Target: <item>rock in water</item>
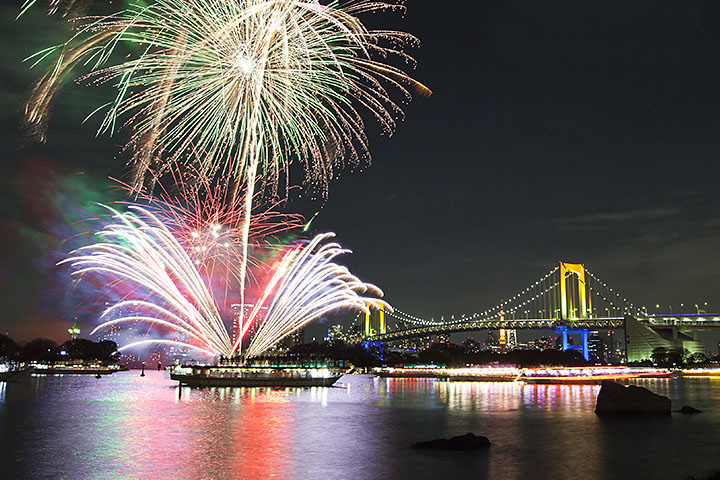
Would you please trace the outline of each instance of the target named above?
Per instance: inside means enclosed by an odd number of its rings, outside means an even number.
[[[659,414],[671,414],[671,402],[669,398],[664,396],[658,395],[645,388],[636,386],[624,386],[606,379],[602,384],[600,392],[597,398],[595,413],[599,414],[610,413],[636,413]]]
[[[452,437],[448,439],[435,439],[416,443],[412,445],[413,448],[422,449],[464,450],[471,450],[489,447],[491,444],[487,437],[483,436],[477,436],[472,433],[468,433],[464,435]]]
[[[688,414],[702,413],[702,411],[691,406],[685,405],[679,410],[679,413]]]

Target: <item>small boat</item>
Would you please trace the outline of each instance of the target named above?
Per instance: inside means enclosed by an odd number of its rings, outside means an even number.
[[[84,375],[88,374],[97,375],[109,375],[115,372],[122,370],[122,368],[116,365],[107,366],[95,364],[53,364],[49,365],[41,364],[35,364],[37,365],[32,365],[34,374],[49,375]]]
[[[342,371],[332,369],[322,366],[309,367],[292,365],[282,366],[203,366],[176,367],[171,371],[170,378],[182,385],[193,387],[330,387],[343,375]]]

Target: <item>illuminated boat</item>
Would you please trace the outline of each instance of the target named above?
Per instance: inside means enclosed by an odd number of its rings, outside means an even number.
[[[676,373],[667,370],[645,367],[608,366],[560,367],[521,368],[510,366],[471,366],[459,368],[445,368],[432,365],[416,365],[418,366],[386,367],[372,369],[376,376],[385,377],[416,378],[432,378],[454,382],[509,382],[518,381],[530,384],[599,384],[604,380],[618,380],[644,378],[672,378]]]
[[[343,375],[343,371],[329,368],[323,365],[308,366],[286,365],[268,365],[246,366],[227,365],[211,366],[194,365],[183,367],[179,366],[172,369],[169,377],[181,385],[195,387],[330,387]]]
[[[601,384],[604,379],[613,381],[646,378],[673,378],[676,374],[668,370],[644,367],[610,366],[590,366],[588,367],[564,367],[542,368],[528,368],[523,370],[523,374],[519,379],[528,384]]]
[[[412,365],[393,367],[376,367],[372,369],[373,374],[379,377],[384,378],[388,377],[395,378],[446,378],[448,375],[445,368],[431,364],[429,365]]]
[[[447,368],[434,365],[408,365],[397,367],[384,367],[374,368],[373,373],[380,377],[409,378],[431,378],[456,382],[511,382],[517,380],[523,370],[509,366],[472,366],[460,368]]]
[[[693,368],[691,369],[683,369],[681,372],[681,376],[686,377],[720,377],[720,368]]]
[[[126,368],[116,365],[107,366],[99,364],[31,364],[33,374],[52,375],[78,375],[82,374],[103,375],[108,375],[122,370],[126,370]]]

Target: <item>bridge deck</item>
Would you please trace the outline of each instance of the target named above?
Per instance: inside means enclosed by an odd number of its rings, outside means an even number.
[[[427,325],[420,327],[388,332],[367,337],[366,340],[373,341],[390,341],[441,334],[457,333],[487,329],[552,329],[563,326],[581,329],[587,328],[592,329],[605,329],[622,328],[624,324],[624,317],[610,317],[606,318],[579,319],[570,321],[560,321],[552,319],[478,320],[432,325]]]
[[[430,325],[388,332],[367,337],[365,340],[383,342],[442,334],[457,333],[490,329],[552,329],[563,326],[580,329],[609,329],[624,328],[625,317],[607,317],[605,318],[591,318],[562,321],[554,319],[522,319],[458,321],[449,323]],[[720,314],[704,314],[661,315],[640,317],[636,319],[654,329],[663,329],[670,328],[682,330],[695,330],[716,329],[720,328]]]

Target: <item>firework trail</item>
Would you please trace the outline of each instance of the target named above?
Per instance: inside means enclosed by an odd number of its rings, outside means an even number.
[[[234,202],[227,201],[226,187],[221,183],[213,182],[199,172],[184,176],[179,167],[169,169],[172,179],[171,191],[158,181],[155,194],[151,194],[147,189],[135,194],[136,202],[142,202],[159,218],[188,253],[203,277],[209,279],[222,278],[227,290],[239,288],[243,249],[243,239],[241,233],[244,220],[241,201],[236,198]],[[303,215],[278,212],[284,201],[262,203],[258,197],[253,204],[252,220],[248,236],[248,273],[251,280],[257,280],[253,272],[261,272],[266,265],[262,257],[284,250],[280,236],[294,230],[299,230],[306,226]],[[132,191],[132,187],[119,182],[128,191]]]
[[[183,161],[191,151],[201,151],[209,159],[211,172],[238,178],[252,185],[260,172],[269,186],[275,185],[287,162],[297,159],[306,167],[307,180],[326,186],[336,164],[344,159],[354,164],[368,154],[363,121],[355,105],[369,110],[388,134],[395,129],[395,118],[402,115],[399,105],[391,99],[388,84],[408,101],[411,89],[425,95],[430,91],[398,68],[385,62],[393,57],[414,66],[414,60],[402,50],[418,41],[402,31],[368,31],[355,15],[380,10],[405,10],[401,5],[370,1],[354,1],[322,5],[315,1],[279,0],[244,0],[229,2],[202,0],[160,0],[148,6],[135,5],[113,16],[84,19],[76,35],[64,44],[44,50],[31,57],[36,63],[57,55],[50,74],[41,80],[35,97],[52,97],[60,78],[81,60],[92,68],[84,78],[96,82],[116,81],[118,96],[110,102],[99,132],[113,132],[121,123],[130,126],[135,165],[140,179],[153,162]],[[34,98],[28,108],[28,120],[42,124],[47,108],[34,109],[34,104],[48,105],[50,101]],[[115,49],[126,43],[139,52],[113,65]]]
[[[349,272],[347,268],[333,262],[333,258],[351,251],[342,248],[336,243],[321,244],[327,239],[335,236],[332,232],[317,236],[303,248],[297,247],[286,254],[275,274],[268,284],[264,296],[258,301],[249,317],[244,329],[234,346],[235,351],[239,346],[243,335],[271,292],[275,290],[265,316],[251,342],[245,357],[250,358],[258,356],[281,340],[313,320],[317,319],[330,312],[341,309],[358,310],[369,312],[370,307],[392,310],[388,304],[380,299],[360,296],[367,291],[381,297],[383,293],[378,287],[363,282]]]
[[[347,251],[334,244],[320,245],[330,234],[319,235],[305,246],[288,250],[277,264],[276,271],[264,289],[262,297],[257,301],[249,320],[234,342],[230,338],[209,290],[187,252],[160,219],[146,208],[136,205],[128,205],[129,212],[122,213],[110,209],[116,222],[98,232],[99,242],[73,251],[68,259],[61,262],[70,264],[73,275],[83,276],[93,274],[108,280],[111,288],[121,286],[129,290],[125,298],[106,309],[101,316],[101,323],[90,333],[116,326],[133,326],[144,323],[174,333],[177,339],[145,339],[123,345],[120,350],[153,343],[176,345],[193,349],[208,355],[230,357],[237,352],[244,336],[260,308],[269,300],[268,316],[259,321],[259,332],[250,345],[249,357],[258,355],[304,324],[330,311],[340,309],[358,309],[367,311],[369,304],[386,304],[379,299],[359,297],[358,293],[369,291],[381,295],[380,290],[357,279],[344,268],[331,262],[334,257]]]
[[[46,10],[49,15],[53,15],[59,13],[62,17],[69,18],[73,18],[80,15],[89,7],[93,0],[48,0]],[[36,0],[25,0],[16,19],[23,15],[38,2]]]
[[[139,291],[148,292],[143,299],[129,298],[116,303],[105,310],[101,317],[102,322],[92,333],[109,326],[137,322],[147,322],[170,330],[188,340],[182,344],[210,355],[229,355],[231,342],[212,297],[189,256],[161,221],[147,209],[130,204],[126,213],[114,211],[113,218],[118,221],[97,232],[100,242],[72,251],[71,257],[59,263],[70,263],[73,275],[81,276],[92,273],[111,280],[111,285],[122,285],[132,290],[128,297],[138,296]],[[147,340],[124,345],[124,349],[151,341]]]

